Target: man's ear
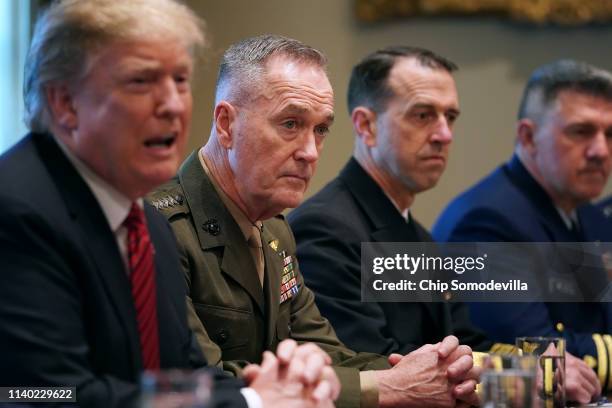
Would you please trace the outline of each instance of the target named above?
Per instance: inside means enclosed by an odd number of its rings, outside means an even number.
[[[233,126],[237,116],[236,108],[228,102],[222,100],[216,105],[214,110],[215,128],[218,140],[221,145],[222,146],[227,149],[231,149],[233,145],[233,132],[234,126]]]
[[[537,125],[532,119],[524,118],[519,120],[517,124],[517,142],[521,147],[523,151],[531,156],[533,156],[536,152],[535,136]]]
[[[78,116],[74,104],[73,96],[68,88],[69,87],[65,84],[54,83],[56,84],[48,84],[45,88],[45,94],[52,118],[54,123],[65,130],[68,134],[78,126]]]
[[[376,146],[376,137],[377,133],[376,124],[376,113],[367,107],[359,106],[354,108],[351,114],[351,118],[353,125],[354,131],[356,134],[366,146],[371,147]]]

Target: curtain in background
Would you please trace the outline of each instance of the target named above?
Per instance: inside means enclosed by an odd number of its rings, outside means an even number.
[[[24,62],[29,43],[30,29],[30,0],[0,0],[0,153],[4,151],[11,146],[25,134],[26,129],[23,123],[23,101],[22,94]]]

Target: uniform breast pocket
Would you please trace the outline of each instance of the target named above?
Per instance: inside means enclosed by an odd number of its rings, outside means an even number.
[[[254,331],[253,314],[249,311],[213,305],[200,304],[194,303],[195,310],[203,324],[211,340],[219,346],[222,350],[224,359],[233,359],[231,355],[235,353],[241,354],[242,349],[246,348],[249,342],[249,334]]]

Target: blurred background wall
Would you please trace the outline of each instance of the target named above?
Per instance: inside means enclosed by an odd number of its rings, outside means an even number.
[[[416,45],[428,48],[456,62],[461,69],[455,75],[458,88],[462,113],[457,124],[448,167],[437,187],[418,196],[411,211],[428,228],[448,201],[510,157],[513,148],[515,115],[522,88],[530,73],[536,67],[557,58],[575,58],[612,70],[612,24],[580,27],[540,26],[526,23],[516,23],[504,18],[481,16],[459,17],[422,17],[367,24],[359,23],[355,15],[355,1],[398,5],[418,1],[416,0],[187,0],[189,5],[206,20],[210,47],[204,54],[194,87],[195,109],[189,151],[206,142],[210,128],[216,69],[221,54],[226,47],[244,37],[266,33],[280,34],[299,39],[324,51],[329,56],[329,75],[336,94],[336,121],[326,142],[316,175],[311,184],[308,195],[315,193],[338,172],[352,152],[353,138],[345,100],[347,82],[351,67],[369,52],[381,47],[397,44]],[[0,30],[0,50],[4,52],[0,67],[17,79],[22,68],[19,40],[12,36],[24,28],[13,27],[13,35]],[[23,15],[24,5],[28,2],[33,15],[50,0],[0,0],[2,4]],[[13,130],[4,118],[0,124],[0,151],[11,145],[23,133]],[[542,0],[537,5],[573,3],[582,6],[602,0]],[[12,79],[0,89],[1,94],[15,87],[16,79]],[[2,98],[5,103],[20,104],[17,95]],[[4,26],[18,20],[6,10]],[[490,0],[479,0],[481,4],[495,4]],[[612,192],[612,181],[606,191],[607,195]],[[454,0],[446,3],[465,4]],[[471,0],[468,5],[479,3]]]
[[[416,45],[429,48],[457,63],[461,69],[455,74],[462,113],[457,124],[447,169],[437,187],[418,196],[412,210],[414,215],[429,227],[448,201],[510,157],[513,148],[515,115],[523,85],[535,67],[555,59],[568,57],[586,61],[610,70],[612,66],[612,24],[577,28],[536,26],[492,17],[463,17],[417,18],[370,24],[359,23],[355,17],[354,0],[188,0],[189,4],[206,20],[211,43],[195,85],[196,110],[190,144],[192,149],[206,141],[210,129],[216,67],[223,49],[243,37],[266,33],[281,34],[298,39],[322,50],[328,55],[330,79],[336,95],[336,121],[326,142],[316,175],[309,188],[308,195],[315,193],[338,172],[352,152],[353,137],[345,100],[347,82],[351,67],[368,53],[378,48],[394,44]],[[607,193],[612,192],[609,182]]]

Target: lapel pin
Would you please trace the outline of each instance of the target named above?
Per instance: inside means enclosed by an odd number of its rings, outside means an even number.
[[[279,240],[277,239],[275,239],[268,242],[269,246],[275,251],[277,251],[279,243]]]

